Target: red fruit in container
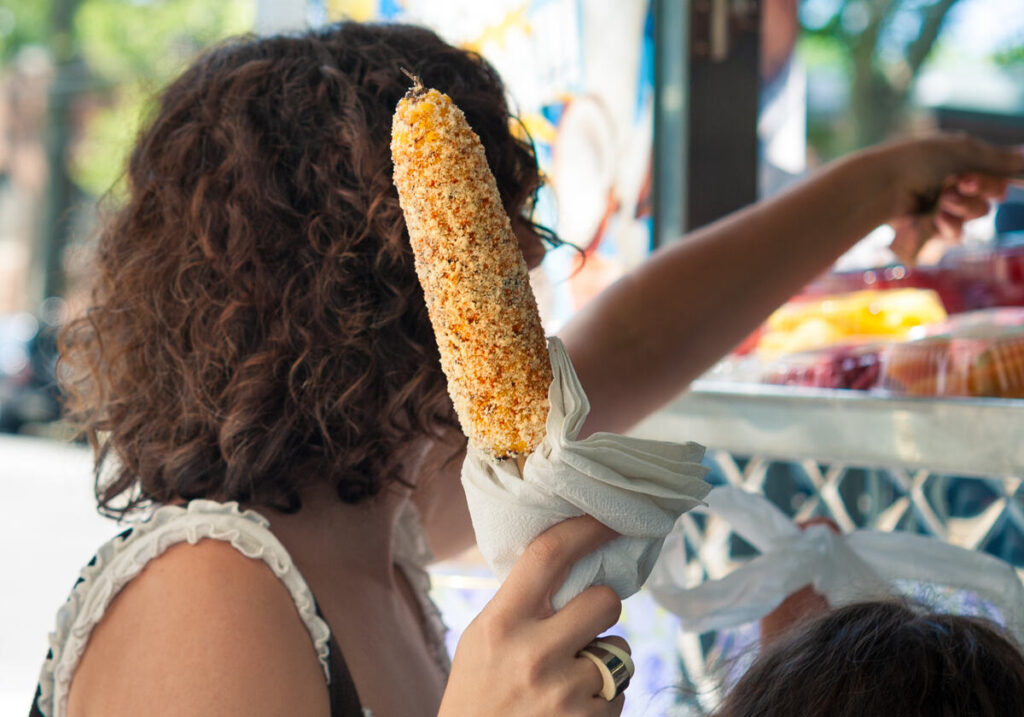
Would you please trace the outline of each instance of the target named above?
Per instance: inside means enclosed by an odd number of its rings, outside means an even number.
[[[952,250],[939,264],[939,273],[958,284],[964,311],[1001,306],[1024,306],[1024,246],[1015,246],[992,248],[960,248]]]
[[[860,390],[865,391],[877,387],[880,374],[880,349],[876,346],[846,346],[819,351],[794,354],[779,359],[769,370],[763,379],[765,383],[823,388]]]

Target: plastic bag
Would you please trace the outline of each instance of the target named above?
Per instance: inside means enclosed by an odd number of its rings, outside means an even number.
[[[685,577],[686,552],[681,522],[669,535],[647,585],[657,603],[680,617],[684,631],[703,632],[741,625],[760,619],[775,609],[787,596],[809,584],[835,607],[863,600],[883,599],[895,595],[894,581],[913,581],[967,590],[992,604],[1001,613],[1006,626],[1020,642],[1024,637],[1024,587],[1012,566],[989,555],[953,546],[938,539],[906,533],[891,533],[863,530],[839,536],[824,525],[813,525],[802,531],[765,497],[731,487],[718,487],[706,496],[709,513],[726,521],[734,531],[762,553],[723,578],[687,588]]]

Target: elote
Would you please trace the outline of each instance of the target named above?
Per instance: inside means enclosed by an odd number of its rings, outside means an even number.
[[[416,271],[425,296],[451,398],[462,427],[473,446],[496,458],[521,457],[531,453],[544,438],[552,371],[535,298],[530,287],[527,268],[480,141],[452,99],[435,89],[427,89],[414,77],[415,85],[397,105],[393,121],[391,148],[394,165],[394,177],[414,253]]]

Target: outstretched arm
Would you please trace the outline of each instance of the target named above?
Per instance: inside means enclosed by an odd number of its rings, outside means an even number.
[[[829,266],[847,248],[880,224],[890,221],[913,233],[958,234],[964,220],[986,213],[989,198],[1005,192],[1007,175],[1024,171],[1024,156],[958,136],[942,136],[873,148],[835,162],[780,196],[751,206],[698,231],[655,253],[646,263],[617,282],[589,303],[561,333],[592,406],[581,436],[597,431],[622,432],[675,397],[685,386],[736,345],[782,303]],[[458,479],[461,455],[437,471],[436,486],[416,491],[434,552],[443,559],[472,544],[472,532]],[[943,188],[938,211],[932,221],[915,215],[923,198]]]
[[[826,268],[853,243],[887,220],[913,226],[927,220],[916,215],[925,197],[939,195],[939,210],[925,229],[949,236],[958,234],[963,221],[986,213],[988,198],[1005,193],[1006,176],[1024,171],[1024,155],[958,136],[941,136],[877,147],[836,161],[784,194],[739,211],[655,253],[650,260],[599,295],[566,326],[562,335],[593,408],[581,435],[599,431],[623,431],[676,396],[686,385],[731,349],[777,307]]]

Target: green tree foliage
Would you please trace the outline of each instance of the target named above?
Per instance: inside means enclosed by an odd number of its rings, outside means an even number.
[[[80,190],[97,197],[116,187],[128,151],[153,96],[201,50],[229,36],[250,31],[254,24],[255,0],[78,0],[75,5],[70,41],[86,72],[76,73],[78,104],[85,109],[78,115],[82,125],[74,129],[76,139],[70,162],[71,175]],[[0,63],[9,63],[26,45],[58,46],[51,34],[54,0],[0,0]]]
[[[850,80],[849,103],[845,132],[839,132],[824,154],[831,156],[882,141],[896,130],[916,78],[939,38],[949,12],[958,0],[837,0],[833,2],[814,2],[816,13],[801,13],[804,24],[804,41],[801,49],[839,59]],[[813,15],[814,24],[807,24],[807,15]]]
[[[100,107],[90,114],[72,160],[72,175],[78,185],[88,193],[97,196],[112,188],[116,195],[120,188],[115,185],[122,172],[126,155],[155,94],[200,51],[228,36],[246,32],[252,29],[254,8],[253,0],[99,0],[83,0],[75,17],[74,30],[82,55],[93,76]]]
[[[0,63],[5,64],[12,60],[19,50],[28,45],[48,45],[51,24],[51,0],[0,0]]]
[[[1017,43],[1010,47],[996,52],[993,58],[997,65],[1008,67],[1024,67],[1024,37],[1021,37]]]
[[[75,34],[80,39],[82,54],[92,70],[106,81],[118,84],[145,81],[161,84],[179,71],[197,52],[229,35],[245,32],[252,28],[254,2],[250,0],[221,0],[215,3],[208,0],[82,0],[75,21]]]

